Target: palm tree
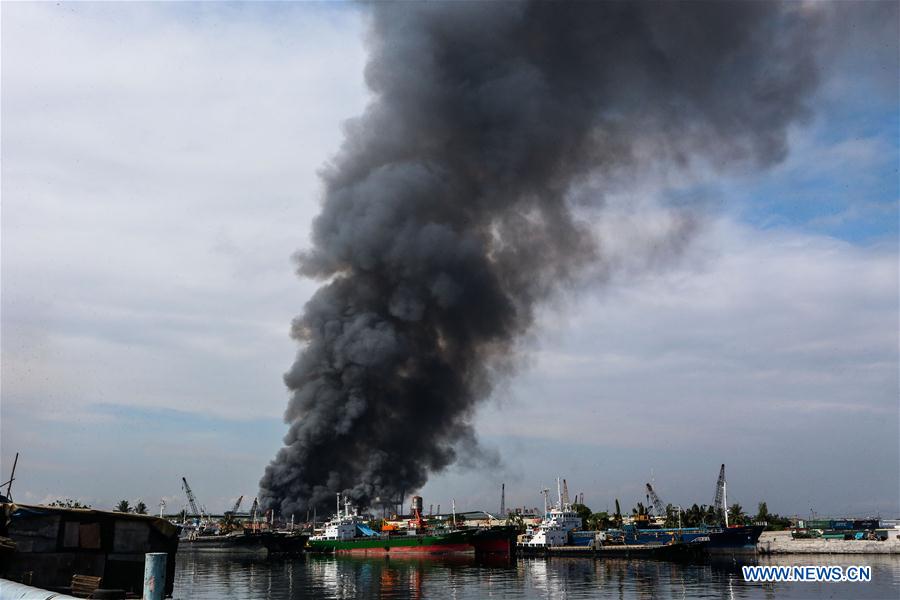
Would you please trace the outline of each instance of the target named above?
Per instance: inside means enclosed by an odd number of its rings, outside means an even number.
[[[729,522],[733,524],[740,525],[744,524],[745,517],[743,509],[739,503],[735,503],[731,505],[728,511]]]
[[[127,513],[131,511],[130,503],[126,500],[120,500],[117,506],[114,510],[117,512]]]
[[[590,508],[583,504],[577,503],[573,503],[571,507],[574,512],[581,518],[583,523],[586,523],[590,517],[592,513]]]
[[[88,504],[82,504],[80,501],[67,498],[64,500],[59,499],[50,503],[48,506],[54,507],[69,508],[79,508],[88,509],[92,507]]]
[[[586,528],[590,530],[604,530],[609,528],[612,522],[612,520],[607,512],[603,512],[593,513],[585,522]]]
[[[683,525],[689,527],[694,527],[703,523],[704,511],[702,508],[695,503],[683,513]]]
[[[665,510],[665,527],[677,527],[679,523],[679,509],[671,504],[667,504]]]
[[[139,500],[136,505],[134,511],[137,514],[146,515],[147,513],[147,507],[145,503],[141,500]]]

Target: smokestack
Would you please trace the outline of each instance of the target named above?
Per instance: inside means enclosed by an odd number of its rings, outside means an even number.
[[[806,5],[770,3],[521,2],[517,3],[373,3],[366,81],[374,97],[364,114],[346,124],[347,137],[339,154],[323,169],[324,200],[312,231],[312,247],[298,254],[299,274],[323,282],[293,324],[292,334],[303,346],[284,380],[292,395],[284,417],[290,428],[261,481],[260,502],[286,513],[328,504],[336,492],[347,492],[359,506],[424,486],[429,476],[462,458],[470,463],[481,455],[472,422],[478,403],[490,396],[496,381],[514,371],[517,341],[533,324],[536,307],[590,266],[606,259],[584,214],[572,212],[575,204],[602,211],[604,193],[616,182],[638,177],[647,167],[703,165],[718,168],[772,165],[785,157],[787,127],[807,115],[806,100],[817,78]],[[690,227],[669,241],[676,251]]]
[[[415,517],[418,511],[419,516],[423,514],[423,499],[420,495],[415,495],[411,497],[410,513],[409,513],[411,517]]]

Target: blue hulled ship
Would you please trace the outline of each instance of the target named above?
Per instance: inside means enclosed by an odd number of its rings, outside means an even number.
[[[742,526],[727,526],[719,527],[707,526],[676,528],[658,527],[650,525],[643,527],[639,525],[626,525],[617,532],[609,532],[607,535],[620,536],[623,543],[627,545],[647,545],[681,543],[696,544],[704,544],[706,549],[710,551],[755,551],[758,540],[764,528],[758,525]]]

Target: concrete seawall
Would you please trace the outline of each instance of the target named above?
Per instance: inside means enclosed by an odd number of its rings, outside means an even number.
[[[884,541],[871,541],[816,539],[792,539],[790,532],[764,532],[760,537],[757,548],[760,554],[891,554],[900,555],[900,540],[895,538]]]

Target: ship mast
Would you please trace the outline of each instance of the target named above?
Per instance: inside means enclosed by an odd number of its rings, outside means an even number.
[[[723,480],[722,488],[723,494],[723,509],[726,529],[729,525],[728,518],[727,489],[727,481]]]

